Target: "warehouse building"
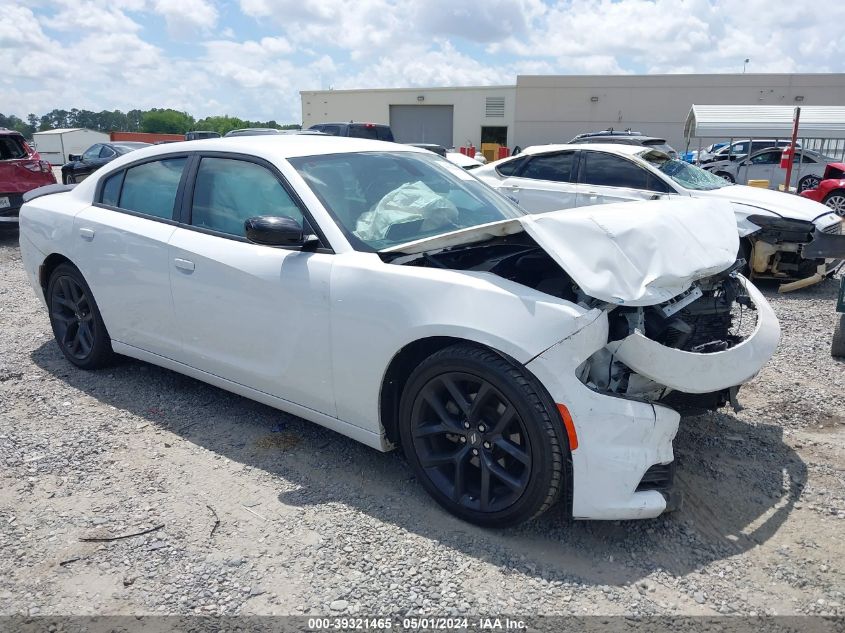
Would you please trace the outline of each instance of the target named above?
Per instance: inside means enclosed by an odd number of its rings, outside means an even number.
[[[692,105],[845,105],[845,74],[731,74],[518,76],[515,86],[301,91],[303,125],[354,120],[391,124],[396,141],[437,143],[446,146],[473,145],[479,148],[484,143],[496,143],[510,147],[567,141],[579,133],[610,128],[630,129],[665,138],[678,149],[685,148],[684,123]]]

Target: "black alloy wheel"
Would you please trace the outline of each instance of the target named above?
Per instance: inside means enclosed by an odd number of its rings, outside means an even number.
[[[502,527],[522,522],[539,514],[552,505],[563,489],[565,476],[564,453],[568,453],[562,422],[548,395],[536,379],[518,365],[489,350],[471,345],[456,345],[437,353],[422,363],[410,377],[403,396],[400,415],[403,448],[418,478],[430,494],[444,507],[461,518],[485,526]]]
[[[54,335],[64,356],[75,365],[84,369],[94,369],[106,365],[111,359],[112,351],[109,337],[90,289],[79,271],[69,264],[60,264],[51,275],[47,291],[47,297],[50,320]]]
[[[73,174],[72,173],[68,173],[63,175],[63,184],[67,185],[71,184],[75,184],[75,178]]]

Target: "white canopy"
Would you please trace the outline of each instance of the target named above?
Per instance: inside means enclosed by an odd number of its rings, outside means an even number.
[[[772,138],[787,139],[791,137],[793,128],[794,106],[754,105],[693,105],[686,119],[684,131],[686,139],[699,138],[739,139],[744,138]],[[835,139],[845,139],[845,107],[837,106],[801,106],[798,136],[802,138]]]

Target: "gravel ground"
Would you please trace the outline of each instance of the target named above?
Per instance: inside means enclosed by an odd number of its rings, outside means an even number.
[[[777,357],[739,394],[746,410],[684,418],[676,444],[679,486],[687,498],[678,513],[643,522],[570,522],[556,510],[521,528],[494,532],[476,528],[445,514],[426,496],[399,455],[378,453],[330,431],[163,369],[127,359],[106,371],[87,373],[71,368],[53,342],[47,317],[25,280],[15,234],[0,234],[0,579],[0,614],[439,614],[845,614],[845,484],[845,371],[829,354],[836,285],[834,281],[784,297],[764,286],[784,330]],[[84,540],[146,532],[111,542]]]

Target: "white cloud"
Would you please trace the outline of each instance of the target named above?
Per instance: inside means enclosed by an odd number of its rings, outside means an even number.
[[[295,121],[300,118],[298,91],[333,87],[342,88],[512,84],[518,74],[740,72],[745,58],[750,58],[748,72],[842,72],[845,55],[845,37],[840,37],[836,26],[845,22],[845,3],[829,3],[795,17],[796,5],[764,0],[567,0],[545,3],[539,0],[358,0],[163,0],[0,0],[0,107],[20,115],[54,108],[121,109],[156,106],[181,108],[199,116],[224,112],[244,118]]]
[[[207,31],[216,26],[219,15],[218,11],[213,3],[206,0],[153,0],[153,9],[156,13],[164,17],[170,34],[175,37],[187,37],[203,30]]]

